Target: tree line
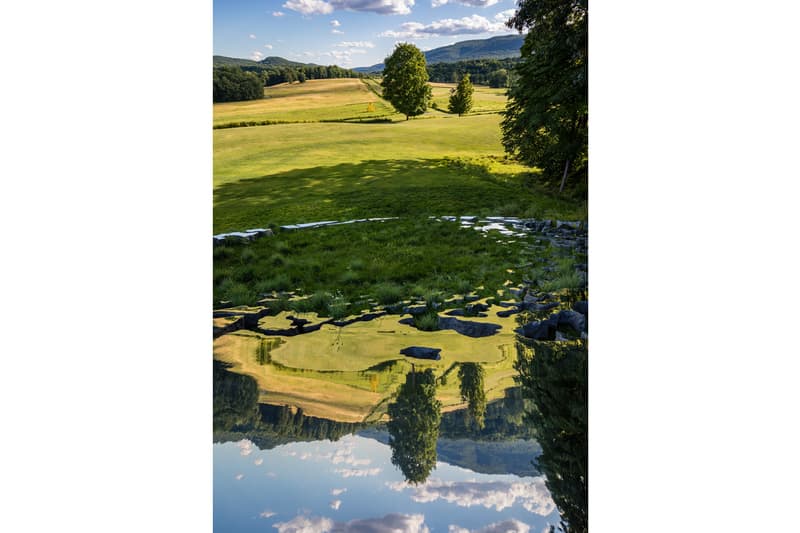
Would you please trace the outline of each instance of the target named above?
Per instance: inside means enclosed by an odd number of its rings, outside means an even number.
[[[213,102],[243,101],[263,98],[263,88],[283,83],[304,82],[310,79],[350,78],[362,78],[364,74],[333,65],[329,66],[268,66],[263,67],[226,65],[213,68]]]
[[[451,63],[439,63],[427,65],[427,69],[430,81],[442,83],[457,83],[465,74],[469,75],[473,83],[480,85],[487,85],[494,88],[503,88],[508,87],[513,76],[513,68],[521,60],[518,58],[509,58],[505,59],[486,59],[468,60]]]

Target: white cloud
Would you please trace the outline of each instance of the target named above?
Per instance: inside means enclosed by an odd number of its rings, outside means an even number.
[[[336,46],[340,47],[349,48],[374,48],[375,44],[371,42],[367,41],[344,41],[337,44]]]
[[[337,20],[335,19],[330,21],[331,26],[336,27],[338,27],[342,24]]]
[[[340,508],[342,501],[337,499],[330,502],[330,507],[335,510],[337,510]]]
[[[261,513],[260,514],[259,516],[263,518],[269,518],[276,515],[276,513],[272,511],[268,510],[266,510]]]
[[[479,529],[471,531],[465,528],[460,527],[456,525],[449,525],[448,528],[449,533],[529,533],[531,526],[515,519],[510,519],[500,522],[493,523]]]
[[[333,10],[333,6],[323,0],[288,0],[282,7],[299,12],[305,15],[318,14],[330,14]]]
[[[501,0],[432,0],[431,4],[433,8],[434,7],[438,7],[447,4],[453,4],[457,3],[474,7],[488,7],[496,4]]]
[[[415,4],[415,0],[329,0],[336,10],[341,10],[360,11],[371,12],[379,14],[407,14],[411,13],[411,7]]]
[[[338,34],[342,35],[346,32],[341,31],[337,29],[334,29],[330,31],[332,32],[330,33],[334,34]]]
[[[516,13],[516,9],[508,9],[503,11],[496,14],[493,20],[499,21],[504,23]]]
[[[512,506],[519,501],[523,507],[530,512],[544,516],[548,515],[555,509],[555,505],[542,477],[537,477],[525,482],[487,481],[480,482],[472,481],[446,482],[436,479],[429,479],[426,483],[416,486],[401,482],[386,483],[388,487],[399,492],[408,489],[412,491],[411,500],[422,503],[432,502],[440,499],[464,507],[470,507],[478,505],[499,511]]]
[[[244,475],[242,474],[237,474],[235,477],[235,478],[237,481],[243,479]]]
[[[256,35],[254,34],[250,34],[249,37],[251,39],[257,39]]]
[[[269,44],[265,44],[264,47],[264,48],[271,49],[269,50],[273,49],[273,45]]]
[[[381,468],[372,468],[370,469],[338,469],[334,470],[335,473],[339,473],[345,478],[353,477],[357,477],[376,476],[381,472]]]
[[[336,496],[340,495],[347,491],[347,488],[335,488],[330,491],[331,495]]]
[[[250,57],[251,60],[255,61],[259,61],[263,59],[265,57],[263,53],[259,51],[253,51]],[[244,448],[241,452],[242,455],[250,455],[248,454],[252,452],[252,450],[244,450]]]
[[[286,14],[280,11],[273,11],[272,14],[273,17],[281,17],[285,15]]]
[[[424,515],[420,514],[408,515],[396,513],[392,513],[380,518],[353,520],[346,523],[336,523],[331,533],[429,533],[429,529],[424,523]]]
[[[401,24],[400,31],[389,30],[380,34],[380,36],[405,38],[412,37],[418,38],[425,37],[469,34],[496,33],[512,31],[501,22],[493,22],[479,15],[474,14],[460,19],[444,19],[432,22],[426,25],[418,22],[408,22]]]
[[[283,7],[299,12],[305,15],[320,14],[328,14],[335,10],[343,10],[369,12],[386,15],[391,14],[407,14],[411,13],[411,7],[415,4],[415,0],[331,0],[327,1],[323,0],[287,0]]]
[[[263,458],[258,458],[254,460],[254,464],[257,466],[261,465],[263,462]]]
[[[240,453],[242,456],[246,456],[252,453],[254,444],[250,440],[246,439],[243,439],[239,441],[238,440],[237,445],[240,449]],[[254,52],[254,54],[260,54],[260,52]]]
[[[325,533],[331,531],[334,525],[334,521],[326,517],[309,517],[300,515],[287,522],[274,523],[273,527],[277,529],[279,533]]]

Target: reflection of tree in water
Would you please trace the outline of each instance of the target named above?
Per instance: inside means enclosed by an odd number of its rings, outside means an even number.
[[[561,529],[570,533],[582,533],[588,531],[587,487],[588,481],[588,389],[588,364],[586,343],[581,341],[566,343],[527,341],[521,340],[518,344],[518,358],[516,365],[524,395],[533,400],[534,407],[529,414],[529,420],[535,425],[542,452],[537,461],[539,469],[547,476],[547,486],[562,515]]]
[[[214,360],[213,365],[213,423],[214,431],[240,430],[252,427],[257,424],[259,417],[258,402],[258,388],[255,380],[251,377],[233,373],[226,370],[230,365]]]
[[[391,419],[387,426],[390,435],[389,444],[392,450],[392,463],[400,468],[408,482],[415,483],[424,482],[435,466],[437,457],[436,448],[441,417],[441,402],[435,398],[436,387],[434,373],[430,368],[423,372],[411,371],[406,376],[406,382],[400,387],[396,401],[388,406],[388,413]]]
[[[361,424],[340,422],[305,415],[302,409],[288,406],[277,406],[258,403],[258,387],[254,378],[225,370],[232,365],[215,360],[213,369],[214,440],[223,442],[248,438],[258,445],[262,450],[288,442],[328,439],[334,441],[363,427]]]
[[[485,371],[481,365],[474,363],[462,363],[459,368],[460,390],[462,401],[468,401],[468,412],[472,421],[477,429],[484,429],[484,417],[486,410],[486,395],[484,389],[484,379]]]

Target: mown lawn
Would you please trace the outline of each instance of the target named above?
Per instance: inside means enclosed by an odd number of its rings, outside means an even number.
[[[357,119],[367,119],[377,117],[400,117],[389,104],[380,98],[360,79],[325,79],[321,80],[309,80],[304,83],[283,84],[264,88],[264,99],[239,102],[231,102],[214,104],[214,125],[245,121],[260,121],[267,120],[303,122],[308,121]]]
[[[473,96],[473,106],[469,114],[484,113],[496,113],[504,110],[506,105],[507,100],[506,93],[507,89],[501,88],[493,88],[475,85]],[[449,105],[450,91],[458,85],[454,83],[431,83],[432,89],[432,105],[435,104],[440,110],[447,110]]]

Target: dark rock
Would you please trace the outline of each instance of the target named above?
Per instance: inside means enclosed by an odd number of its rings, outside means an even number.
[[[456,308],[458,309],[453,309],[445,313],[446,315],[451,316],[465,316],[465,310],[460,308]]]
[[[440,360],[441,358],[440,353],[442,349],[436,348],[423,347],[415,346],[411,346],[401,350],[400,353],[407,356],[417,358],[435,360]]]
[[[525,295],[523,299],[523,303],[527,304],[532,303],[536,303],[539,299],[539,298],[529,293]]]
[[[586,319],[584,315],[572,310],[563,310],[556,315],[558,323],[558,325],[567,325],[573,328],[577,332],[581,332],[586,331]]]
[[[558,306],[558,304],[553,302],[549,303],[538,303],[534,302],[532,303],[525,303],[523,302],[520,306],[521,310],[525,310],[533,312],[538,312],[547,311],[554,308]]]
[[[588,301],[578,301],[573,304],[572,309],[577,312],[587,317],[588,319]]]
[[[417,306],[408,306],[403,308],[403,313],[406,314],[416,315],[425,313],[429,309],[424,305],[419,305]]]
[[[521,309],[517,307],[514,308],[496,312],[497,317],[501,317],[505,318],[510,316],[521,312]]]
[[[558,322],[557,316],[555,315],[543,321],[534,321],[523,326],[514,331],[523,336],[535,340],[555,340]]]

